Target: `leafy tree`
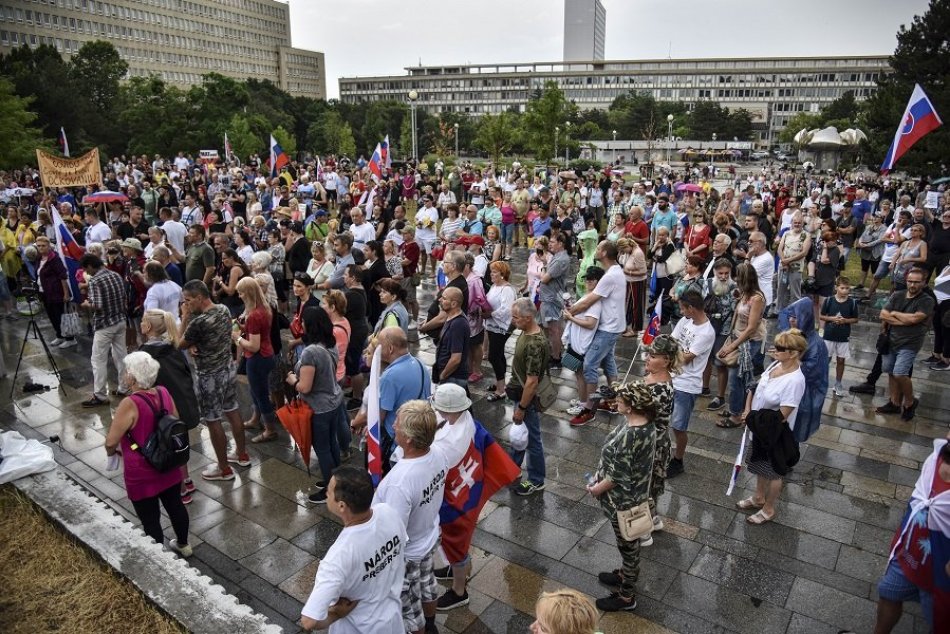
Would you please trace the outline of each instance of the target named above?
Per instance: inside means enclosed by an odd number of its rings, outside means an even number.
[[[263,138],[257,135],[252,131],[250,123],[247,117],[240,114],[234,114],[231,118],[229,122],[227,131],[229,140],[231,144],[233,153],[242,160],[246,160],[252,154],[256,152],[261,152],[266,145]]]
[[[352,129],[349,123],[344,123],[340,132],[340,139],[337,152],[337,155],[344,155],[352,158],[356,156],[356,144]]]
[[[12,168],[35,163],[35,149],[40,148],[49,148],[51,144],[44,138],[40,129],[34,125],[38,115],[30,111],[30,98],[18,97],[14,92],[13,84],[8,79],[0,77],[0,138],[4,139],[0,147],[0,168]]]
[[[297,151],[296,139],[282,126],[278,125],[272,132],[273,137],[289,157],[294,157]]]
[[[308,132],[308,138],[313,139],[315,143],[310,147],[318,154],[334,154],[338,155],[345,154],[353,158],[356,148],[355,139],[349,123],[345,122],[338,112],[331,110],[326,112],[320,121],[313,122]]]
[[[366,109],[361,130],[365,144],[371,152],[376,143],[380,141],[388,134],[392,140],[398,139],[402,128],[403,121],[411,116],[407,104],[396,101],[379,101],[370,103]]]
[[[834,124],[830,122],[837,120],[845,120],[851,123],[840,129],[845,129],[854,123],[857,117],[858,109],[855,97],[854,91],[850,90],[844,92],[841,96],[824,107],[821,111],[822,126],[826,127]]]
[[[556,82],[548,81],[540,92],[532,95],[523,118],[523,130],[526,147],[541,161],[548,161],[554,156],[555,134],[555,127],[564,128],[564,123],[575,119],[578,108],[574,103],[567,100],[562,90],[557,86]],[[560,147],[564,147],[562,142]]]
[[[947,34],[950,30],[950,0],[932,0],[924,16],[915,16],[910,28],[902,25],[897,35],[898,45],[889,61],[893,73],[883,74],[878,81],[878,90],[865,102],[861,122],[869,140],[869,154],[876,162],[883,159],[915,84],[919,83],[927,94],[937,112],[945,119],[950,113],[950,83],[947,70],[950,66],[950,49],[947,45]],[[950,126],[944,125],[926,136],[898,161],[896,168],[916,174],[938,174],[946,162],[946,148],[950,146]]]
[[[514,140],[518,133],[516,115],[509,112],[504,112],[497,115],[484,115],[479,122],[478,130],[475,140],[475,145],[489,154],[494,165],[498,166],[502,155],[510,150]]]
[[[127,72],[129,66],[121,57],[115,47],[109,42],[98,40],[84,43],[69,63],[70,72],[79,90],[70,101],[76,103],[84,103],[88,108],[84,128],[112,153],[119,152],[124,144],[124,132],[115,125],[120,82]]]
[[[166,85],[164,81],[156,76],[150,77],[133,77],[125,84],[121,86],[117,102],[115,125],[125,132],[125,146],[121,149],[135,155],[160,153],[164,155],[172,154],[180,149],[181,130],[187,128],[188,122],[185,116],[185,95],[180,89]]]

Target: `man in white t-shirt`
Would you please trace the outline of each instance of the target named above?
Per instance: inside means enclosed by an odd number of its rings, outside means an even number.
[[[380,483],[374,498],[374,505],[384,503],[395,509],[406,526],[408,541],[405,548],[406,569],[402,589],[402,615],[406,632],[422,633],[434,627],[439,586],[434,573],[434,558],[440,535],[440,511],[448,468],[445,455],[440,449],[432,447],[437,426],[436,414],[427,401],[411,400],[399,407],[394,427],[396,444],[402,451],[402,457]]]
[[[87,208],[84,215],[87,226],[85,236],[85,242],[87,245],[93,243],[103,243],[113,239],[112,229],[105,223],[100,220],[99,213],[95,210],[91,208]]]
[[[354,248],[361,249],[368,242],[376,239],[376,231],[372,224],[365,221],[364,211],[355,206],[351,211],[351,218],[353,222],[348,231],[353,235]]]
[[[574,426],[584,425],[595,417],[596,408],[594,400],[599,376],[599,369],[603,366],[609,387],[616,379],[618,374],[614,353],[617,338],[626,330],[625,309],[627,284],[622,268],[618,263],[618,249],[616,243],[604,240],[598,245],[595,255],[605,272],[592,293],[588,293],[571,307],[570,313],[575,316],[582,314],[595,303],[600,302],[602,306],[601,317],[592,341],[585,355],[583,372],[588,391],[588,397],[583,410],[571,419],[570,424]]]
[[[767,249],[765,233],[754,231],[749,235],[748,244],[748,260],[755,270],[758,276],[759,287],[765,297],[766,310],[773,302],[773,283],[775,267],[774,257]]]
[[[371,507],[373,496],[372,478],[365,469],[343,466],[335,471],[327,490],[327,509],[342,520],[344,528],[321,562],[316,575],[314,587],[302,610],[301,625],[307,630],[329,628],[330,634],[404,634],[400,597],[405,573],[406,530],[398,512],[388,504],[381,503]]]
[[[416,241],[420,247],[420,258],[418,271],[424,275],[428,259],[437,238],[436,231],[439,218],[438,210],[433,205],[431,196],[425,196],[423,200],[423,206],[417,210],[415,218],[416,230]],[[437,261],[432,257],[432,273],[435,274]]]
[[[323,185],[327,195],[328,205],[331,209],[335,209],[338,198],[339,176],[334,169],[330,169],[329,171],[324,173],[324,181]]]
[[[682,317],[673,330],[672,337],[679,343],[684,355],[682,370],[673,376],[674,402],[670,425],[673,430],[676,445],[673,456],[667,469],[667,478],[671,478],[684,472],[683,461],[688,440],[687,431],[696,400],[702,391],[702,378],[710,353],[715,341],[715,330],[704,312],[704,300],[701,294],[694,290],[688,290],[679,298],[679,305]]]
[[[171,208],[163,207],[159,212],[159,218],[161,229],[165,232],[165,236],[170,245],[180,254],[185,254],[185,239],[188,230],[182,223],[174,220],[174,213]]]

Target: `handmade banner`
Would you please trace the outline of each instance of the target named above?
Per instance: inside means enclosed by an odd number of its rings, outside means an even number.
[[[36,151],[37,161],[43,185],[47,187],[77,187],[102,183],[102,176],[98,149],[94,149],[75,159],[59,157],[37,149]]]

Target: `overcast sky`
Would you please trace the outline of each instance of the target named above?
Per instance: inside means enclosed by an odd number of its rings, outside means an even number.
[[[339,3],[326,0],[289,0],[293,46],[325,52],[328,98],[339,97],[338,77],[404,75],[406,66],[431,65],[561,61],[563,50],[563,0],[480,0],[471,3],[454,0],[349,0]],[[789,2],[770,0],[602,0],[607,12],[606,59],[628,59],[707,57],[803,56],[893,53],[900,24],[911,24],[914,15],[924,14],[928,0],[796,0]],[[668,29],[657,28],[659,15],[670,15]]]

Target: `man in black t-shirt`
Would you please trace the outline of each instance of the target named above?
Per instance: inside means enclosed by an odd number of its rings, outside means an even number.
[[[427,315],[427,321],[419,327],[420,332],[430,334],[435,342],[438,343],[439,331],[446,320],[445,312],[441,308],[440,301],[445,290],[451,287],[457,288],[462,295],[461,308],[462,313],[467,315],[468,307],[468,284],[462,273],[465,266],[465,260],[464,253],[460,251],[453,251],[445,255],[443,262],[443,267],[447,280],[446,287],[437,294],[436,298],[430,306]]]
[[[144,209],[139,206],[133,206],[130,211],[128,221],[122,223],[116,228],[116,232],[120,239],[124,240],[130,238],[135,238],[139,239],[143,247],[149,242],[148,231],[150,225],[144,218]]]
[[[432,375],[436,383],[454,383],[468,390],[468,356],[470,329],[466,315],[461,311],[462,293],[457,287],[445,287],[438,301],[445,316],[438,344]]]

